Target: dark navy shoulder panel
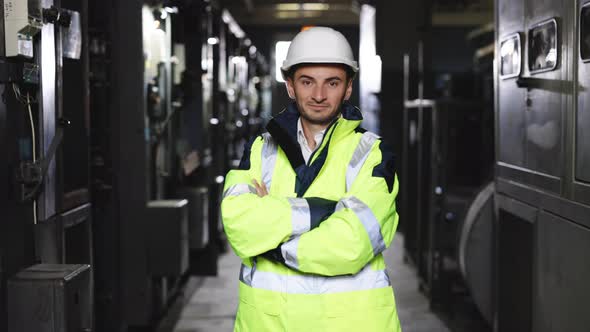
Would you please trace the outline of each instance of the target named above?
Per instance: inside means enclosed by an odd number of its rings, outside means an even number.
[[[361,110],[347,102],[344,102],[341,108],[342,117],[348,120],[363,120]]]
[[[289,137],[295,142],[297,142],[297,125],[299,117],[300,117],[296,102],[291,102],[286,108],[286,109],[281,112],[273,118],[274,122],[286,131]]]
[[[244,144],[244,149],[242,157],[239,164],[238,169],[243,170],[249,170],[251,166],[250,158],[251,154],[251,148],[256,139],[260,137],[261,136],[253,136],[248,142]]]
[[[388,186],[389,192],[392,192],[395,179],[395,156],[392,149],[390,145],[382,141],[379,144],[379,148],[382,156],[382,160],[380,164],[374,167],[373,171],[372,176],[376,177],[380,177],[384,178]]]
[[[299,144],[291,138],[287,131],[286,132],[279,123],[273,119],[274,120],[270,120],[266,127],[271,136],[282,149],[287,157],[293,169],[296,169],[300,166],[304,164],[304,158],[303,158]]]
[[[359,126],[353,130],[356,132],[354,133],[358,133],[365,134],[363,133],[367,132],[367,130]]]

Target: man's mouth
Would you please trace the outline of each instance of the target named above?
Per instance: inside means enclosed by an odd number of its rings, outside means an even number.
[[[308,104],[309,107],[313,109],[325,109],[329,107],[329,105],[313,104]]]

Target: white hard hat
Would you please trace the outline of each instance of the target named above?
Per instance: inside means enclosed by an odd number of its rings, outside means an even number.
[[[354,58],[351,46],[343,35],[339,32],[331,28],[325,27],[314,27],[298,33],[292,41],[288,50],[287,56],[281,67],[282,74],[285,79],[290,68],[295,65],[305,63],[328,63],[343,64],[351,68],[353,72],[357,72],[359,68],[357,63]]]

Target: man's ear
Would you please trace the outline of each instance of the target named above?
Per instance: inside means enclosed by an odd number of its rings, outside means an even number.
[[[291,99],[295,99],[294,85],[293,81],[291,77],[288,77],[286,81],[285,81],[288,94]]]
[[[345,95],[344,100],[347,101],[350,99],[352,93],[353,83],[353,79],[349,79],[347,84],[348,84],[347,86]]]

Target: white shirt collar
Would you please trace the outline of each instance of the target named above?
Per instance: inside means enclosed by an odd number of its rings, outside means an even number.
[[[311,149],[306,138],[302,127],[301,118],[299,118],[297,124],[297,140],[300,146],[301,151],[305,162],[308,162],[311,155],[319,146],[325,134],[326,129],[320,131],[315,134],[314,137],[316,144],[315,149]]]
[[[308,146],[309,148],[309,145],[304,133],[302,126],[301,118],[299,118],[297,124],[297,137],[299,144],[304,144]],[[316,149],[321,142],[326,131],[326,129],[323,129],[315,134],[314,137],[316,145]]]

